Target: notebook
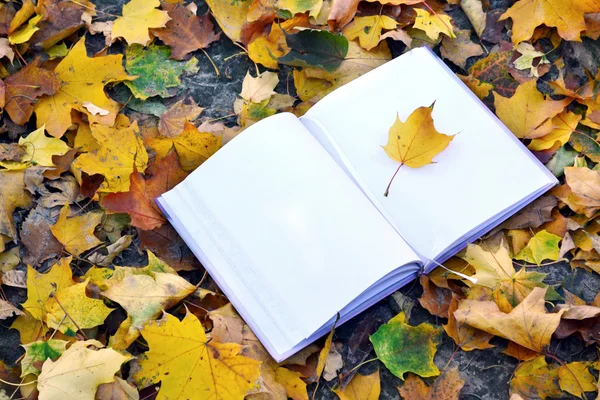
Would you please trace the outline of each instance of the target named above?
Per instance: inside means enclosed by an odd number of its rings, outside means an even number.
[[[327,95],[300,118],[287,112],[271,116],[247,128],[174,188],[156,200],[165,215],[275,360],[285,359],[330,331],[339,313],[338,326],[414,279],[421,272],[427,273],[558,183],[555,177],[544,167],[470,90],[428,48],[417,48],[375,69]],[[456,136],[446,149],[434,158],[435,163],[417,169],[400,168],[387,197],[382,194],[398,166],[383,150],[389,130],[398,115],[403,122],[416,108],[434,103],[433,118],[437,131]]]

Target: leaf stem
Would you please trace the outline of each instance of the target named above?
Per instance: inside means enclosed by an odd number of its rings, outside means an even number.
[[[388,197],[391,185],[401,167],[405,164],[401,163],[393,175],[388,185],[384,194],[384,197]]]

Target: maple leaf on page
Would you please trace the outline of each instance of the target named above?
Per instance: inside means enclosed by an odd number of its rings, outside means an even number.
[[[202,16],[198,16],[188,8],[180,4],[175,4],[163,3],[163,8],[168,11],[168,14],[172,19],[167,22],[165,27],[160,29],[152,29],[152,32],[166,44],[172,48],[171,58],[177,60],[183,60],[190,53],[197,50],[206,48],[213,42],[219,39],[220,34],[214,34],[214,26],[208,13]]]
[[[387,155],[393,160],[400,163],[383,195],[387,197],[390,191],[391,185],[399,169],[404,165],[411,168],[419,168],[432,163],[433,158],[445,149],[455,137],[440,133],[436,130],[432,116],[434,104],[429,107],[420,107],[411,113],[405,122],[402,122],[398,115],[388,134],[388,143],[382,147]]]
[[[48,132],[55,137],[61,137],[72,124],[71,113],[73,109],[87,114],[89,121],[107,125],[113,124],[120,109],[120,105],[105,94],[104,89],[106,84],[132,79],[126,73],[122,65],[122,55],[111,55],[91,58],[87,56],[85,44],[85,37],[82,37],[63,60],[57,65],[55,72],[62,83],[61,87],[54,95],[42,97],[34,107],[38,128],[45,125]],[[105,115],[93,115],[83,106],[83,102],[90,102],[106,111],[110,111]]]
[[[160,6],[160,0],[132,0],[123,5],[122,16],[117,18],[114,22],[112,29],[112,38],[122,37],[130,44],[136,43],[145,46],[150,42],[149,28],[163,28],[171,18],[167,11],[159,10],[156,7]]]
[[[427,386],[421,379],[414,375],[410,374],[402,387],[397,387],[399,393],[404,400],[458,400],[460,392],[463,387],[465,382],[461,377],[457,366],[444,370],[431,386]]]
[[[519,0],[501,16],[501,20],[509,18],[513,19],[512,36],[512,42],[516,44],[529,39],[533,36],[535,28],[543,24],[549,27],[556,27],[560,36],[565,40],[576,41],[581,41],[580,33],[586,29],[584,13],[600,12],[600,0],[573,0],[569,1],[559,0]]]
[[[556,101],[546,97],[537,90],[536,80],[531,80],[519,86],[513,96],[509,98],[504,97],[494,91],[494,102],[496,109],[496,114],[518,138],[523,138],[534,139],[543,137],[553,131],[554,127],[552,119],[564,110],[565,107],[573,100],[568,98]]]
[[[165,157],[147,169],[147,173],[150,177],[146,180],[142,174],[134,170],[130,177],[130,187],[128,192],[111,193],[102,198],[100,204],[106,211],[121,213],[128,213],[131,217],[131,225],[146,230],[151,230],[160,227],[167,221],[155,202],[155,198],[169,190],[182,181],[189,173],[182,171],[176,151],[172,149]]]
[[[165,400],[173,398],[196,398],[200,393],[203,398],[228,399],[242,399],[251,391],[258,388],[260,362],[240,355],[243,346],[236,344],[223,344],[207,339],[204,329],[199,320],[192,314],[188,312],[182,321],[169,314],[165,314],[163,320],[151,322],[143,328],[142,334],[149,347],[140,363],[140,370],[133,375],[134,380],[141,386],[146,387],[160,382],[161,386],[156,400]]]
[[[378,400],[380,395],[381,387],[379,370],[376,370],[375,372],[369,375],[364,375],[356,374],[344,389],[339,388],[333,391],[336,393],[340,400]]]
[[[34,100],[44,95],[52,95],[61,87],[61,82],[58,77],[54,72],[41,68],[42,60],[38,57],[17,72],[5,78],[4,82],[6,89],[6,102],[5,110],[13,122],[22,126],[29,121],[34,109]]]
[[[395,376],[404,379],[405,372],[412,372],[423,377],[437,376],[440,372],[433,362],[439,340],[440,328],[424,323],[417,326],[408,325],[404,311],[380,327],[370,338],[377,356]]]
[[[552,335],[560,323],[561,317],[565,310],[561,310],[557,313],[546,313],[544,298],[547,290],[535,287],[528,296],[509,313],[503,313],[494,301],[464,300],[460,302],[458,310],[453,313],[458,322],[467,324],[473,327],[510,340],[522,346],[541,353],[549,344]]]
[[[96,340],[87,340],[73,343],[55,362],[49,359],[44,362],[37,383],[40,400],[48,400],[68,398],[86,400],[94,400],[97,388],[100,384],[113,382],[115,373],[119,371],[122,364],[130,360],[131,356],[124,355],[110,348],[103,349],[104,345]],[[99,350],[91,350],[92,346]]]

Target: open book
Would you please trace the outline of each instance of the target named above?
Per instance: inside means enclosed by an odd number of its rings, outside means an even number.
[[[558,183],[555,178],[431,51],[421,47],[389,62],[329,94],[300,118],[288,113],[274,115],[249,127],[192,173],[185,181],[156,200],[163,212],[276,361],[281,361],[329,331],[340,313],[341,324],[414,279],[420,271],[428,272]],[[399,164],[387,156],[382,148],[397,114],[403,122],[416,108],[434,103],[433,117],[437,131],[456,137],[432,164],[416,169],[400,168],[387,198],[382,194]]]

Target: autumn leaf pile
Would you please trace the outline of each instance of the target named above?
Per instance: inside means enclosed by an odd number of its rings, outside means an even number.
[[[171,0],[130,0],[117,15],[99,10],[89,0],[25,0],[0,3],[0,265],[1,276],[0,317],[4,327],[18,331],[23,355],[0,365],[0,399],[306,399],[320,391],[343,400],[374,400],[380,398],[382,369],[398,378],[398,395],[405,399],[457,399],[468,381],[454,357],[457,352],[488,352],[500,346],[507,358],[516,359],[505,398],[521,399],[588,395],[598,390],[598,356],[561,359],[552,345],[567,338],[592,346],[600,344],[600,296],[548,279],[547,270],[561,263],[590,274],[600,274],[600,111],[598,66],[572,56],[600,38],[600,0],[516,0],[503,9],[478,0],[207,0],[203,2]],[[420,46],[432,47],[457,73],[460,78],[562,182],[556,188],[430,274],[419,278],[423,291],[418,303],[440,323],[410,324],[411,302],[400,291],[393,296],[402,312],[346,345],[332,334],[279,364],[273,360],[171,227],[153,199],[176,185],[246,127],[277,112],[288,111],[300,116],[325,95],[405,51]],[[235,115],[234,125],[202,116],[203,108],[182,90],[182,76],[206,72],[224,80],[229,78],[209,57],[212,69],[200,72],[198,60],[215,41],[232,41],[255,66],[246,76],[226,118]],[[400,166],[430,162],[433,154],[421,160],[383,148]],[[442,341],[452,341],[455,351],[448,361],[435,359]],[[397,121],[389,134],[413,128],[413,121]],[[368,373],[356,373],[363,362],[380,365]],[[429,117],[431,109],[424,105],[411,118]],[[442,136],[437,153],[453,138]],[[155,107],[164,99],[171,99],[169,107]]]

